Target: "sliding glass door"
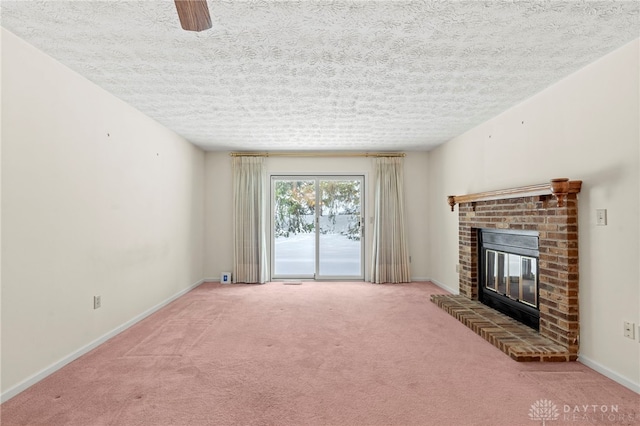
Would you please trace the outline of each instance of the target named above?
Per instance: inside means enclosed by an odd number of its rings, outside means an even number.
[[[272,252],[271,277],[313,278],[316,271],[315,265],[316,253],[315,237],[316,233],[315,206],[315,198],[316,187],[315,180],[306,178],[273,178],[272,183],[273,205]]]
[[[362,178],[336,178],[323,178],[318,181],[320,203],[317,210],[318,216],[318,249],[317,273],[318,277],[354,277],[363,278],[362,253],[361,198]]]
[[[272,181],[272,238],[271,263],[272,279],[285,278],[302,279],[306,278],[325,279],[363,279],[363,245],[362,208],[363,176],[273,176]]]

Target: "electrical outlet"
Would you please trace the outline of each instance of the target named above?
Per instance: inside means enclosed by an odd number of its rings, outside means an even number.
[[[94,296],[94,309],[97,309],[101,307],[101,296]]]
[[[456,264],[455,268],[456,272],[456,273],[460,273],[460,264]]]
[[[635,340],[635,325],[634,323],[625,321],[624,324],[624,336],[630,339]]]

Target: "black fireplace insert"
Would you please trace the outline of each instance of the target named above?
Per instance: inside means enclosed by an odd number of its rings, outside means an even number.
[[[539,330],[538,280],[539,276],[538,267],[539,249],[538,245],[539,233],[534,231],[481,229],[478,231],[479,251],[479,274],[478,297],[481,302],[511,317],[532,328]]]

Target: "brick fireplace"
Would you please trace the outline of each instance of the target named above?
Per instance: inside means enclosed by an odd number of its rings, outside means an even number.
[[[568,361],[577,359],[579,339],[578,264],[578,212],[577,195],[581,187],[581,181],[570,181],[566,179],[554,179],[552,183],[477,194],[448,197],[452,209],[458,204],[459,230],[459,296],[434,296],[433,301],[517,360]],[[479,231],[486,230],[506,230],[534,232],[539,236],[538,285],[539,333],[526,327],[478,302],[479,269]]]

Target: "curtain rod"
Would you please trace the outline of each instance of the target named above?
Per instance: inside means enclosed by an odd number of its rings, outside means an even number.
[[[254,156],[263,157],[405,157],[406,153],[396,152],[371,152],[373,153],[365,152],[306,152],[303,151],[299,152],[231,152],[229,156],[236,157]]]

